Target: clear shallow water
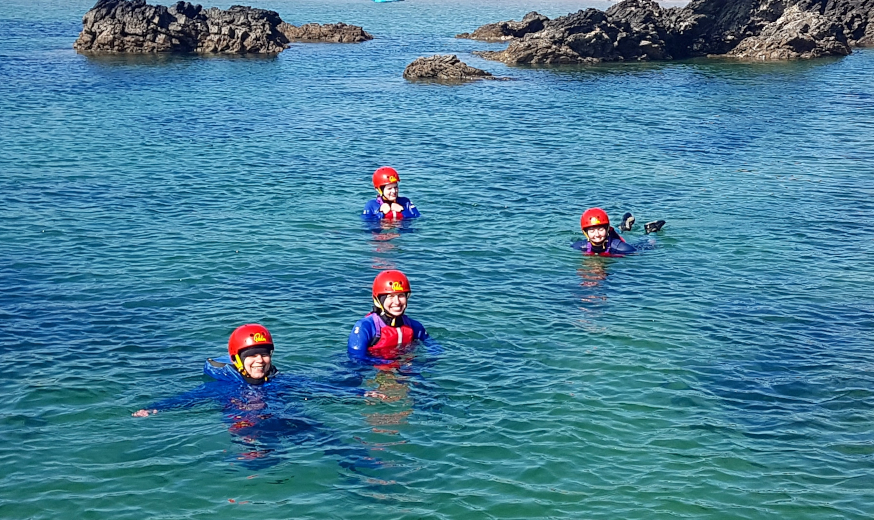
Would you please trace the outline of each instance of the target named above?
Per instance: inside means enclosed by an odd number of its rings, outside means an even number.
[[[86,58],[71,51],[89,2],[11,2],[2,13],[0,81],[0,351],[9,364],[0,379],[0,515],[4,518],[205,518],[210,517],[391,518],[867,518],[874,502],[874,363],[872,359],[874,92],[870,84],[874,52],[864,50],[844,59],[785,64],[694,62],[559,69],[509,68],[468,54],[491,45],[450,38],[487,22],[520,17],[531,8],[553,17],[577,9],[572,2],[325,2],[263,2],[292,23],[345,21],[362,25],[378,39],[359,46],[297,45],[274,59],[174,57]],[[446,349],[441,358],[420,364],[412,377],[367,374],[367,386],[393,392],[395,402],[322,397],[293,403],[339,444],[366,451],[378,461],[373,467],[350,469],[318,443],[288,441],[276,464],[255,470],[237,460],[240,449],[214,405],[137,420],[130,412],[198,385],[202,359],[220,353],[233,326],[255,320],[268,326],[280,344],[276,363],[287,372],[326,377],[344,371],[345,338],[353,322],[368,311],[368,285],[379,268],[401,267],[415,286],[410,311]],[[623,260],[585,259],[570,248],[582,210],[597,203],[616,217],[628,208],[640,218],[669,220],[654,249]],[[358,220],[373,169],[385,163],[400,169],[403,188],[426,215],[402,233],[371,234]],[[415,56],[456,52],[468,63],[517,80],[454,86],[407,84],[400,73]]]

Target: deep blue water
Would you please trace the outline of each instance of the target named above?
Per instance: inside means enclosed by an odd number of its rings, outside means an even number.
[[[358,45],[296,44],[276,58],[84,57],[71,49],[90,1],[11,0],[0,14],[0,352],[7,364],[0,382],[0,518],[266,518],[869,518],[874,504],[874,172],[874,51],[862,50],[842,59],[780,64],[747,64],[705,60],[576,68],[511,68],[469,54],[495,45],[451,38],[485,23],[521,17],[532,8],[554,17],[597,2],[415,0],[381,4],[360,0],[263,1],[290,23],[343,21],[364,26],[377,39]],[[263,322],[277,341],[276,363],[286,372],[327,380],[354,373],[345,362],[345,341],[352,324],[369,310],[369,283],[385,267],[407,272],[414,288],[409,311],[445,349],[437,359],[422,355],[400,372],[363,371],[365,387],[389,394],[388,400],[293,395],[284,412],[314,425],[315,437],[280,436],[278,451],[265,461],[245,459],[245,446],[211,403],[137,419],[129,413],[199,385],[202,359],[222,353],[229,333],[242,322]],[[592,205],[669,223],[655,238],[634,231],[628,240],[649,245],[642,254],[622,259],[583,258],[567,245],[579,238],[579,215]],[[374,168],[391,164],[402,174],[401,194],[412,198],[425,217],[402,228],[373,233],[358,220]],[[450,86],[407,83],[400,74],[413,58],[455,52],[467,63],[515,80]],[[373,462],[352,467],[348,453],[367,454]]]

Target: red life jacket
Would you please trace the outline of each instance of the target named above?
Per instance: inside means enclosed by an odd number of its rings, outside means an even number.
[[[398,327],[392,327],[385,324],[379,316],[375,314],[371,314],[374,323],[379,331],[379,337],[375,344],[368,348],[368,353],[373,356],[385,359],[393,359],[404,353],[413,342],[414,334],[412,327],[408,324],[406,316],[402,316],[402,325]]]
[[[390,211],[385,213],[383,217],[384,220],[402,220],[403,216],[402,212]],[[380,196],[379,198],[380,205],[386,202]],[[393,203],[389,202],[387,203],[390,205]]]

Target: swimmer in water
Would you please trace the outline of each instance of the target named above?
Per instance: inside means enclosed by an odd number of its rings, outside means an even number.
[[[621,256],[637,252],[637,248],[627,243],[610,224],[607,214],[602,208],[588,208],[581,217],[581,227],[586,239],[572,244],[573,247],[588,255],[609,256]],[[620,230],[627,231],[632,229],[635,219],[630,213],[625,213],[620,224]],[[647,234],[659,231],[666,222],[663,220],[646,223],[644,227]]]
[[[398,184],[400,180],[398,173],[394,168],[385,166],[378,169],[374,172],[372,179],[374,187],[378,193],[378,197],[368,202],[363,212],[362,217],[368,220],[398,220],[416,218],[420,216],[418,209],[414,206],[408,198],[398,196]]]
[[[347,350],[350,357],[354,359],[376,358],[382,360],[393,360],[410,351],[415,341],[423,342],[428,345],[433,343],[422,324],[408,317],[405,313],[411,292],[409,280],[402,272],[395,270],[386,270],[377,275],[372,286],[373,309],[370,313],[356,323],[348,339]]]
[[[300,402],[318,396],[361,396],[383,398],[384,394],[360,389],[361,379],[334,384],[318,382],[305,377],[281,374],[273,364],[274,343],[271,334],[263,325],[247,324],[237,328],[231,335],[228,344],[228,355],[206,360],[203,371],[213,380],[182,394],[159,401],[146,408],[133,413],[133,417],[145,417],[163,411],[189,408],[205,402],[214,402],[220,406],[234,442],[245,449],[236,459],[251,467],[265,467],[278,463],[289,444],[313,444],[319,446],[333,446],[332,453],[343,454],[346,460],[364,461],[369,457],[358,449],[345,445],[325,427],[305,414]]]

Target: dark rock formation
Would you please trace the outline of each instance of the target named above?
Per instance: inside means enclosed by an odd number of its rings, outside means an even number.
[[[435,55],[428,57],[422,57],[415,60],[406,67],[403,74],[404,78],[410,80],[432,80],[448,82],[458,82],[485,79],[505,79],[495,77],[486,71],[469,66],[463,62],[455,55]]]
[[[362,35],[372,38],[359,27],[340,24],[304,29],[285,24],[276,12],[244,6],[233,6],[226,11],[216,8],[204,9],[200,6],[180,1],[169,7],[146,4],[145,0],[98,0],[97,4],[83,16],[83,29],[73,46],[79,53],[155,53],[178,52],[237,54],[275,54],[283,51],[291,39],[286,32],[317,37],[299,39],[318,39],[322,41],[354,41]]]
[[[287,38],[275,28],[282,21],[276,12],[239,6],[234,6],[226,11],[215,8],[205,10],[199,5],[193,5],[187,2],[179,2],[170,7],[147,5],[144,0],[100,0],[83,18],[83,29],[73,47],[80,52],[146,53],[173,52],[224,53],[250,53],[269,54],[282,52],[288,42]]]
[[[535,12],[530,12],[524,16],[521,22],[510,21],[484,25],[473,32],[475,33],[466,33],[458,34],[455,38],[463,38],[487,41],[503,41],[515,38],[519,38],[531,32],[536,32],[544,29],[544,22],[548,21],[548,18]]]
[[[546,64],[595,63],[602,61],[645,60],[671,59],[672,55],[669,48],[665,11],[654,0],[626,0],[613,6],[606,12],[590,8],[553,20],[546,20],[543,30],[527,33],[523,37],[513,39],[506,50],[476,53],[487,58],[514,64],[525,63]]]
[[[874,23],[869,24],[874,8],[874,0],[693,0],[684,8],[662,8],[654,0],[625,0],[604,11],[588,9],[551,20],[531,12],[520,22],[504,22],[486,25],[470,33],[457,36],[488,41],[511,40],[504,51],[477,52],[481,56],[511,64],[595,63],[605,61],[682,59],[695,56],[720,55],[741,59],[772,60],[797,59],[849,55],[851,46],[874,45]]]
[[[726,54],[727,57],[750,60],[782,60],[815,58],[824,56],[845,55],[850,53],[842,28],[832,19],[818,13],[803,11],[797,6],[791,6],[778,20],[764,27],[760,34],[743,39],[740,44]]]
[[[288,40],[297,41],[313,42],[315,41],[341,43],[358,43],[373,39],[372,35],[364,31],[361,27],[342,23],[321,25],[316,23],[307,24],[300,26],[294,26],[284,22],[278,25],[278,30],[284,34]]]

